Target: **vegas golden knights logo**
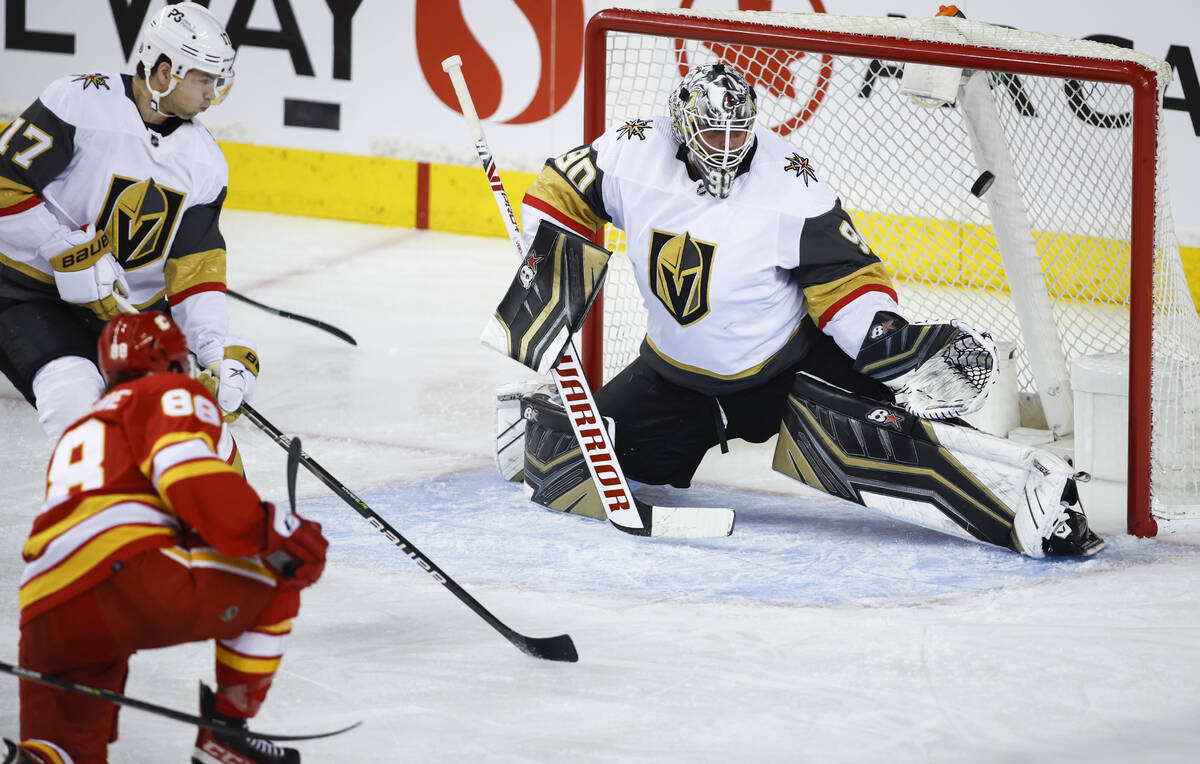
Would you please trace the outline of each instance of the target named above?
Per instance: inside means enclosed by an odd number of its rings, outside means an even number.
[[[687,233],[680,235],[655,230],[652,234],[649,257],[649,283],[652,291],[681,326],[687,326],[701,320],[710,311],[709,286],[716,245],[691,238]]]
[[[114,176],[97,221],[97,228],[107,228],[116,258],[126,270],[132,270],[162,258],[168,253],[166,249],[186,195],[156,183],[151,179],[139,180],[118,176]]]

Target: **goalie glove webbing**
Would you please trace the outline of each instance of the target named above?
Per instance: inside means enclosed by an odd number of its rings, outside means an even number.
[[[944,324],[911,324],[894,313],[880,310],[875,316],[854,362],[855,370],[882,381],[897,392],[897,401],[918,416],[933,419],[957,417],[978,411],[983,405],[998,372],[996,347],[989,335],[975,331],[959,321]]]

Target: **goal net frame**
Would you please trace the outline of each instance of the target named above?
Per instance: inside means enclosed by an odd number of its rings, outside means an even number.
[[[1152,371],[1156,230],[1160,196],[1159,166],[1161,155],[1159,128],[1164,71],[1142,60],[1156,61],[1140,54],[1110,58],[1085,55],[1095,43],[1081,45],[1084,55],[1069,55],[975,44],[842,31],[861,19],[812,14],[757,12],[693,12],[665,10],[603,9],[590,19],[585,32],[584,71],[584,141],[593,141],[611,126],[606,111],[609,35],[634,34],[721,45],[751,46],[885,61],[1022,75],[1038,75],[1129,86],[1132,93],[1131,126],[1133,138],[1132,189],[1129,229],[1130,268],[1129,305],[1129,389],[1127,526],[1130,533],[1140,536],[1155,536],[1158,527],[1151,509]],[[583,332],[585,370],[594,387],[602,383],[603,295],[597,300]],[[983,25],[968,20],[939,18],[938,23]],[[796,17],[812,17],[797,28]],[[893,22],[913,22],[917,19],[888,19]]]

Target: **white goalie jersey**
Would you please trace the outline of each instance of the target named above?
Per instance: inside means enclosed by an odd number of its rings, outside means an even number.
[[[586,236],[609,222],[625,231],[628,255],[648,314],[647,335],[640,353],[664,377],[691,388],[714,393],[751,387],[794,363],[807,351],[818,328],[826,331],[853,357],[876,310],[896,310],[895,293],[884,268],[841,207],[834,191],[820,179],[810,160],[768,130],[756,127],[756,144],[725,199],[710,197],[682,159],[667,116],[623,123],[594,141],[548,161],[524,200],[522,212],[527,238],[542,219]]]
[[[154,127],[144,123],[132,96],[132,77],[113,73],[96,73],[58,78],[0,136],[0,289],[14,291],[13,297],[40,291],[55,295],[53,272],[45,248],[61,230],[109,230],[115,257],[124,269],[131,291],[127,298],[138,308],[146,308],[165,298],[193,348],[223,346],[228,326],[225,304],[225,243],[217,224],[228,182],[228,168],[218,144],[199,122],[174,118]]]

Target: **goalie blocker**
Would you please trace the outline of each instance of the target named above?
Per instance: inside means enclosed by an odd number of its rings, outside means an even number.
[[[1000,546],[1037,558],[1049,555],[1090,555],[1100,550],[1105,543],[1089,529],[1076,492],[1073,470],[1066,461],[1046,451],[983,434],[965,425],[923,420],[898,407],[851,395],[802,373],[796,377],[778,439],[773,466],[777,471],[828,493],[868,506],[903,520],[966,539]]]
[[[580,328],[603,283],[610,253],[584,238],[543,222],[538,228],[532,244],[509,288],[484,330],[481,342],[542,374],[547,373],[557,362],[573,333]]]

